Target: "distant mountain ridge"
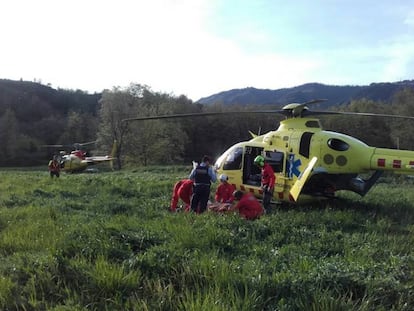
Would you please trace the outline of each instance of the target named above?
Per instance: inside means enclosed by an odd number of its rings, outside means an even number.
[[[207,105],[218,103],[227,105],[236,104],[244,105],[255,104],[284,105],[288,103],[297,102],[299,103],[318,98],[324,98],[328,100],[324,106],[329,106],[344,103],[363,98],[370,99],[376,101],[390,102],[394,94],[398,91],[407,87],[414,88],[414,80],[406,80],[397,82],[375,83],[365,86],[341,86],[327,85],[319,83],[309,83],[290,88],[285,88],[273,90],[267,89],[259,89],[252,87],[225,91],[206,97],[201,98],[196,102]]]

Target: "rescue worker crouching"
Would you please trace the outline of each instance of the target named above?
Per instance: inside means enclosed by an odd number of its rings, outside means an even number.
[[[171,212],[175,212],[177,208],[177,205],[180,198],[185,204],[184,210],[187,212],[190,210],[190,203],[193,190],[193,181],[189,179],[179,180],[174,186],[171,200],[170,209]]]
[[[211,210],[217,212],[223,212],[228,210],[231,206],[234,200],[233,192],[235,191],[235,187],[231,184],[228,181],[228,176],[224,174],[219,175],[220,184],[217,188],[215,194],[215,203],[209,204],[209,210]]]
[[[234,211],[238,211],[240,215],[244,218],[248,220],[252,220],[260,218],[264,211],[259,201],[255,198],[253,194],[249,193],[250,192],[245,193],[239,190],[233,192],[234,199],[238,201],[230,210]]]
[[[232,184],[228,183],[228,176],[224,174],[219,175],[220,184],[216,190],[215,197],[215,201],[219,203],[232,203],[234,199],[233,192],[235,191],[235,187]]]

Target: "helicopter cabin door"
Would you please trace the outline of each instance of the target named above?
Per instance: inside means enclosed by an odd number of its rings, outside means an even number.
[[[245,149],[243,163],[242,184],[249,185],[259,187],[261,186],[261,169],[254,164],[254,160],[257,155],[262,155],[263,149],[262,147],[250,146],[245,146]]]
[[[276,175],[283,176],[285,169],[285,156],[283,152],[273,151],[267,151],[263,152],[263,147],[251,146],[246,146],[244,155],[243,164],[243,184],[248,185],[259,187],[261,186],[261,169],[254,164],[254,160],[256,156],[260,155],[264,156],[266,162],[271,165]],[[280,178],[277,178],[277,182],[275,186],[275,192],[282,192],[284,184]]]

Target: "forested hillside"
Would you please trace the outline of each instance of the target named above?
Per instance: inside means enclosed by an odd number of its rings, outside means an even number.
[[[38,83],[22,81],[0,80],[0,142],[2,147],[0,151],[0,165],[32,165],[45,158],[44,150],[38,148],[43,144],[47,144],[88,140],[95,139],[97,127],[97,113],[99,109],[98,101],[101,95],[96,93],[91,95],[79,90],[56,90]]]
[[[365,86],[353,86],[349,85],[345,86],[327,85],[319,83],[309,83],[294,87],[274,90],[253,88],[235,89],[222,92],[202,98],[197,102],[204,104],[212,104],[216,103],[229,104],[277,104],[282,105],[293,102],[304,102],[310,99],[319,98],[329,99],[322,105],[325,107],[335,106],[339,103],[348,103],[354,100],[367,99],[377,101],[390,102],[395,94],[399,91],[406,88],[414,88],[414,80],[408,80],[391,83],[375,83]]]
[[[39,83],[20,81],[0,80],[0,166],[24,166],[46,164],[49,158],[59,150],[42,147],[47,144],[71,144],[78,142],[97,141],[97,145],[88,151],[92,154],[107,155],[115,140],[118,147],[117,152],[118,166],[174,163],[179,164],[197,160],[205,153],[216,157],[236,142],[250,139],[249,131],[263,133],[276,128],[282,117],[277,115],[239,115],[236,111],[280,108],[282,105],[234,103],[230,105],[219,103],[208,105],[193,102],[185,96],[176,96],[152,91],[150,87],[138,84],[132,84],[128,87],[105,90],[100,94],[89,94],[80,90],[57,90]],[[414,122],[378,118],[344,117],[322,117],[322,121],[325,129],[336,130],[356,137],[373,146],[397,148],[414,150],[414,139],[411,134],[414,130]],[[372,100],[363,98],[330,108],[330,109],[412,115],[412,104],[414,100],[414,88],[408,86],[397,91],[387,100]],[[201,117],[168,121],[122,122],[125,118],[160,114],[200,112],[234,110],[235,115],[218,117]],[[312,92],[303,97],[303,101],[324,96]],[[376,94],[383,93],[377,86]]]

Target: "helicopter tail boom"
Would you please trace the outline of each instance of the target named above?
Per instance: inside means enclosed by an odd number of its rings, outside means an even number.
[[[375,148],[374,152],[371,158],[371,169],[376,170],[388,171],[392,171],[396,173],[405,174],[412,174],[414,171],[414,151],[380,148]]]

